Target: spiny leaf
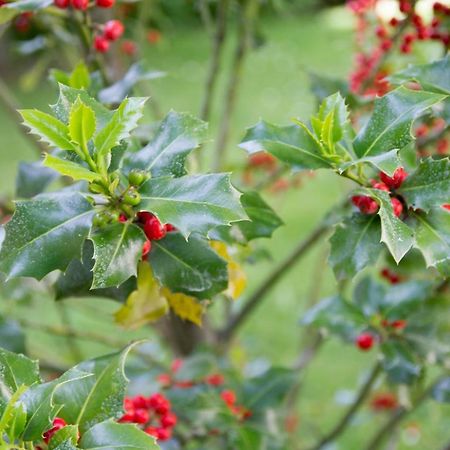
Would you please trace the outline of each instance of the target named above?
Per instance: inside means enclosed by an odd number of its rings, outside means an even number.
[[[199,326],[202,326],[202,319],[205,312],[205,308],[196,298],[180,293],[172,293],[168,288],[163,288],[162,292],[166,299],[170,307],[175,314],[183,320],[187,320]]]
[[[100,175],[94,172],[93,172],[79,164],[74,162],[56,157],[50,154],[46,154],[43,163],[43,165],[50,168],[55,170],[64,176],[68,176],[75,180],[81,180],[94,181],[100,178]]]
[[[96,128],[96,120],[94,112],[91,108],[86,105],[78,98],[71,108],[68,127],[71,140],[83,148],[87,149],[88,142],[92,137]]]

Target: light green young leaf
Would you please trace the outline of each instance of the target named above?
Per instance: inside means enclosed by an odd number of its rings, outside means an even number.
[[[46,154],[42,164],[45,166],[51,168],[63,175],[68,176],[75,180],[80,180],[95,181],[100,177],[97,173],[93,172],[77,163],[67,160],[62,159],[54,156],[50,154]]]
[[[91,83],[89,71],[87,67],[83,61],[80,61],[74,69],[70,75],[68,81],[69,86],[76,89],[88,89]]]
[[[63,150],[74,150],[74,146],[70,141],[69,129],[64,123],[49,114],[36,110],[19,110],[24,120],[24,125],[30,128],[31,133],[39,136],[41,140],[52,147],[59,148]]]
[[[72,141],[79,145],[82,149],[87,149],[88,142],[92,137],[96,128],[96,120],[94,111],[79,99],[73,104],[70,112],[68,129],[69,127],[69,134]]]

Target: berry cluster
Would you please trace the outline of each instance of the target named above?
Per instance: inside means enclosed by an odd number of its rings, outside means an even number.
[[[123,34],[125,30],[124,26],[121,21],[117,20],[110,20],[104,24],[103,28],[103,32],[101,35],[97,35],[94,39],[94,46],[96,50],[101,53],[104,53],[108,51],[110,47],[110,43],[115,41],[119,39]]]
[[[148,434],[161,441],[165,441],[171,438],[173,430],[177,422],[177,416],[171,410],[171,405],[169,400],[161,393],[156,393],[148,397],[145,397],[141,395],[125,398],[124,405],[125,414],[119,419],[119,422],[126,423],[135,423]]]
[[[426,157],[435,154],[442,156],[447,155],[449,151],[449,141],[446,135],[446,121],[442,118],[432,118],[419,124],[415,129],[415,135],[417,139],[418,149],[418,153],[420,157]]]
[[[89,6],[89,0],[54,0],[54,5],[59,8],[64,9],[71,7],[78,10],[86,10]],[[116,0],[95,0],[95,6],[102,8],[110,8],[114,6]]]
[[[374,334],[370,332],[363,332],[358,335],[355,340],[355,344],[358,349],[362,351],[369,351],[373,346],[379,339],[379,336]],[[381,326],[384,331],[380,335],[384,333],[392,333],[396,334],[400,333],[405,329],[407,325],[407,321],[401,319],[393,320],[389,320],[383,319],[379,321],[380,327],[381,332]]]
[[[401,282],[402,281],[402,277],[388,268],[383,268],[380,272],[381,277],[388,281],[391,284],[397,284]]]
[[[372,398],[370,402],[370,406],[373,411],[378,412],[390,411],[396,409],[399,405],[397,398],[393,393],[387,392],[382,392],[380,393],[376,393]]]
[[[380,180],[372,180],[372,188],[382,190],[391,193],[391,202],[394,214],[398,217],[400,217],[403,211],[403,202],[396,196],[392,192],[399,188],[408,175],[406,171],[401,167],[397,168],[392,177],[390,177],[382,171],[380,174]],[[353,204],[364,214],[374,214],[378,212],[379,206],[375,200],[369,196],[361,195],[356,195],[351,198]]]
[[[223,390],[220,395],[222,399],[232,414],[242,421],[247,419],[252,416],[252,411],[248,409],[242,405],[237,404],[237,398],[235,392],[231,390]]]

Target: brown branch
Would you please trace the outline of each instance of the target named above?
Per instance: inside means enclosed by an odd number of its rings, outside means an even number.
[[[230,130],[231,119],[235,109],[244,63],[249,49],[251,45],[254,23],[258,15],[259,9],[259,0],[246,0],[240,19],[238,34],[238,39],[235,50],[227,88],[225,92],[224,107],[220,121],[220,126],[214,154],[213,167],[213,171],[220,171],[225,162],[225,158]]]
[[[438,383],[442,381],[443,377],[439,377],[438,379],[429,385],[415,401],[411,408],[402,407],[398,408],[393,414],[388,422],[379,429],[372,438],[366,448],[366,450],[377,450],[383,443],[393,432],[403,419],[418,408],[426,399],[428,399],[431,392]]]
[[[329,230],[329,225],[325,223],[320,223],[311,233],[309,236],[300,242],[290,255],[285,258],[264,281],[260,286],[247,301],[241,311],[232,317],[223,330],[219,332],[219,340],[223,343],[229,342],[240,326],[244,323],[247,318],[260,304],[265,297],[276,284],[298,261],[301,257],[305,255],[310,248]]]
[[[205,92],[200,114],[201,120],[209,121],[211,105],[215,88],[220,71],[222,55],[227,31],[227,20],[230,0],[221,0],[218,5],[217,9],[216,24],[216,28],[212,45],[212,50],[209,69],[205,87]]]
[[[361,387],[356,398],[346,413],[334,428],[326,435],[322,438],[318,444],[311,448],[311,450],[321,450],[328,444],[334,441],[347,427],[370,393],[375,382],[381,372],[381,365],[378,360],[373,367],[365,383]]]

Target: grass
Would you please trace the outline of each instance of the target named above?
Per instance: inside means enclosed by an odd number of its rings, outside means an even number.
[[[246,157],[236,146],[246,127],[255,123],[260,118],[287,125],[292,117],[306,118],[315,108],[304,69],[345,77],[351,64],[352,39],[347,16],[339,11],[306,17],[266,18],[262,26],[267,40],[265,45],[250,55],[246,64],[236,113],[233,119],[229,150],[231,168]],[[298,322],[312,290],[318,287],[321,295],[328,295],[336,287],[333,275],[324,263],[328,248],[325,241],[297,264],[267,296],[264,302],[241,331],[239,338],[243,350],[249,357],[266,359],[282,365],[288,365],[298,352],[300,330]],[[303,443],[311,441],[310,424],[315,424],[323,431],[329,429],[341,415],[345,407],[335,400],[344,391],[354,391],[373,358],[371,354],[363,354],[334,340],[330,340],[307,371],[300,401],[301,418],[300,435]],[[164,113],[171,109],[197,113],[201,103],[209,49],[209,43],[202,29],[176,28],[166,35],[160,45],[147,49],[146,58],[155,69],[166,70],[170,75],[153,83],[155,97]],[[308,234],[322,216],[345,192],[346,185],[332,175],[319,172],[316,177],[306,180],[302,188],[267,197],[287,225],[276,231],[273,239],[263,243],[274,259],[248,268],[249,280],[247,292],[251,292],[279,260],[283,258],[297,242]],[[399,449],[438,450],[450,437],[449,423],[450,407],[429,403],[410,418],[405,424],[420,424],[420,440],[414,445],[407,444],[408,434],[403,430]],[[2,138],[1,164],[3,169],[0,184],[2,191],[12,193],[18,160],[31,159],[33,153],[22,136],[14,127],[14,123],[0,111],[0,130]],[[118,306],[108,301],[75,299],[67,301],[73,324],[113,335],[118,333],[110,314]],[[374,417],[366,410],[356,418],[358,426],[352,427],[339,440],[339,449],[359,450],[383,418]],[[58,362],[69,363],[70,357],[65,339],[51,337],[38,331],[30,331],[27,338],[34,355],[46,356],[49,348],[58,348]],[[29,315],[50,324],[61,320],[53,303],[43,296],[26,305]],[[50,87],[44,85],[43,90],[19,95],[23,107],[40,107],[53,100]],[[210,137],[214,136],[223,99],[219,96],[214,105]],[[107,345],[81,344],[82,351],[87,355],[99,354],[108,349]],[[221,77],[219,88],[221,94],[227,79]],[[227,50],[228,59],[232,50],[230,46]],[[133,337],[143,335],[138,331]]]

